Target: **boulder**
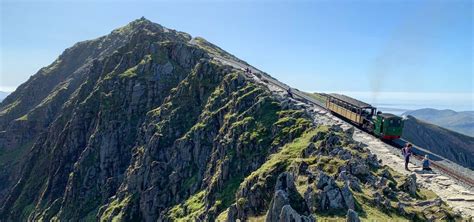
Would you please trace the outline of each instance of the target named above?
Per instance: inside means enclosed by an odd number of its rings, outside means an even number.
[[[330,186],[335,186],[335,183],[334,179],[322,171],[320,171],[319,173],[319,177],[316,186],[318,189],[322,189],[329,185]]]
[[[386,179],[388,178],[382,177],[381,176],[376,184],[376,187],[379,188],[380,188],[384,187],[387,183],[388,180]]]
[[[315,190],[312,186],[308,186],[308,187],[304,194],[305,203],[309,210],[309,212],[313,213],[317,211],[320,207],[320,195],[319,191]]]
[[[356,176],[364,176],[369,174],[369,167],[364,162],[359,159],[352,158],[348,163],[351,174],[355,175]]]
[[[360,222],[359,215],[358,217],[357,211],[356,213],[353,209],[349,209],[347,212],[346,218],[346,222]]]
[[[316,142],[323,139],[326,135],[327,133],[322,131],[318,131],[320,132],[317,132],[317,134],[311,137],[313,138],[309,139],[312,141],[310,142]]]
[[[386,209],[390,209],[391,208],[391,204],[389,199],[385,199],[384,203],[383,201],[383,205]]]
[[[287,172],[283,172],[278,176],[275,187],[275,190],[282,190],[286,192],[287,194],[291,192],[296,191],[296,188],[294,182],[294,177],[291,173]]]
[[[397,203],[397,208],[398,212],[402,215],[406,215],[405,206],[406,205],[400,202]]]
[[[341,187],[341,193],[344,200],[345,204],[348,209],[350,209],[354,210],[355,208],[355,200],[351,191],[349,188],[348,184],[346,183],[342,189]]]
[[[344,209],[345,205],[344,200],[339,188],[336,186],[326,186],[321,194],[321,201],[320,205],[322,210],[333,210]]]
[[[362,192],[362,188],[361,188],[359,179],[355,177],[350,177],[349,181],[349,185],[351,189],[358,192]]]
[[[395,199],[397,194],[396,195],[396,191],[395,193],[390,186],[384,186],[382,189],[382,193],[387,197],[391,199]]]
[[[435,206],[441,206],[442,204],[442,200],[439,198],[437,198],[434,200],[420,201],[415,204],[415,206],[420,206],[422,207],[434,205]]]
[[[275,220],[277,221],[282,222],[314,222],[316,221],[314,217],[301,215],[297,212],[289,205],[285,205],[282,209],[279,216],[279,220]]]
[[[385,170],[382,170],[381,176],[385,178],[390,179],[392,178],[392,176],[388,169],[383,169]]]
[[[366,161],[368,165],[375,168],[379,168],[380,167],[380,163],[376,155],[371,153],[370,153],[367,158]]]
[[[354,127],[351,127],[345,130],[344,131],[345,135],[349,138],[352,139],[353,137],[354,131],[355,131]]]
[[[340,145],[340,142],[341,140],[339,136],[333,133],[330,133],[326,138],[326,146],[329,147],[333,147],[337,145]]]
[[[334,147],[329,153],[329,155],[334,156],[338,155],[339,152],[343,151],[343,149],[339,147]]]
[[[381,206],[384,200],[384,199],[380,193],[378,192],[374,192],[372,195],[374,199],[374,204],[377,206]]]
[[[375,188],[378,186],[376,186],[377,182],[377,177],[371,174],[367,174],[364,178],[366,182],[366,185],[371,186]]]
[[[298,167],[298,174],[300,175],[304,175],[308,173],[308,164],[305,162],[300,162],[299,166]]]
[[[301,151],[300,157],[305,158],[307,158],[316,154],[317,150],[318,150],[314,144],[315,143],[309,143],[307,147]]]
[[[414,196],[416,195],[417,187],[416,180],[416,176],[415,174],[411,174],[411,175],[405,178],[404,182],[400,185],[399,189],[405,191],[411,195]]]
[[[270,204],[270,206],[266,216],[266,222],[272,222],[279,221],[279,216],[282,210],[283,206],[287,205],[289,204],[289,200],[288,196],[286,192],[282,190],[277,190],[275,193],[273,198]]]
[[[340,159],[344,160],[348,160],[352,158],[352,156],[351,152],[345,149],[341,149],[343,150],[339,151],[337,155],[341,158]]]
[[[343,130],[341,126],[342,125],[332,125],[330,128],[331,131],[338,132],[342,132]]]

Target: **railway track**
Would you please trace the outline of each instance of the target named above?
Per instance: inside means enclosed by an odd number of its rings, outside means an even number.
[[[296,89],[294,89],[283,83],[277,80],[265,73],[253,67],[246,64],[242,64],[236,61],[233,61],[219,56],[215,56],[215,59],[229,65],[242,70],[250,69],[253,74],[259,74],[263,80],[273,85],[286,91],[291,91],[292,97],[296,99],[300,99],[307,103],[315,105],[327,111],[325,105],[313,98]],[[441,164],[435,161],[431,161],[432,166],[440,171],[441,171],[455,179],[471,187],[474,187],[474,180],[468,177],[464,176]],[[399,143],[384,141],[387,144],[400,149],[403,146]],[[421,160],[424,158],[418,154],[413,156],[419,160]],[[349,122],[342,120],[350,125],[354,125]],[[402,140],[403,144],[407,143]]]

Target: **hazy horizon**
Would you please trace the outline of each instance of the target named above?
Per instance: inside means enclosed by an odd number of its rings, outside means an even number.
[[[463,111],[474,111],[474,105],[472,102],[474,97],[474,93],[434,93],[412,92],[381,92],[375,93],[371,92],[329,91],[324,91],[321,93],[338,93],[347,95],[370,104],[382,110],[389,110],[395,114],[400,114],[406,111],[427,108],[432,108],[441,110],[450,109],[458,112]]]

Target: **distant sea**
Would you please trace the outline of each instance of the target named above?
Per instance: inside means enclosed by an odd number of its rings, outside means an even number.
[[[323,92],[326,93],[337,93],[346,95],[368,103],[378,108],[379,111],[400,115],[406,111],[427,108],[442,109],[450,109],[456,111],[470,111],[474,110],[474,93],[424,93],[392,92],[380,92],[376,94],[369,92]]]

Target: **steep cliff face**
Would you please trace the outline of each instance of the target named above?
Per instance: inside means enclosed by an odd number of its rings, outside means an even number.
[[[266,85],[254,80],[241,71],[225,65],[211,58],[215,55],[226,58],[236,58],[201,38],[193,39],[187,34],[168,29],[142,18],[99,39],[79,43],[67,50],[51,65],[41,70],[0,104],[0,160],[2,184],[0,188],[0,221],[28,220],[33,221],[122,221],[227,220],[259,218],[276,221],[280,218],[309,220],[330,215],[343,216],[349,211],[351,218],[358,219],[357,213],[366,218],[382,215],[419,219],[452,216],[442,203],[430,204],[429,213],[414,207],[408,210],[395,204],[399,197],[406,204],[429,198],[410,179],[391,173],[379,165],[376,157],[350,139],[350,133],[325,126],[316,126],[305,110],[296,107],[293,100],[271,92]],[[367,192],[379,192],[376,202]],[[373,203],[377,207],[364,207]]]
[[[48,129],[56,119],[63,119],[59,124],[65,124],[68,117],[59,118],[59,114],[70,115],[77,103],[82,102],[94,87],[106,70],[102,70],[106,60],[110,61],[108,69],[114,69],[113,65],[121,61],[113,61],[113,59],[125,59],[121,64],[122,68],[131,67],[140,58],[131,56],[143,56],[139,54],[125,54],[132,52],[130,47],[144,47],[137,44],[145,38],[154,39],[161,42],[170,41],[187,42],[191,37],[186,34],[169,30],[159,25],[143,20],[137,20],[119,29],[115,30],[109,35],[93,40],[81,42],[66,50],[50,65],[41,69],[26,82],[21,85],[0,104],[0,167],[0,179],[9,182],[0,184],[0,203],[5,197],[5,188],[18,178],[18,163],[41,134],[48,133]],[[140,48],[136,48],[137,53]]]

